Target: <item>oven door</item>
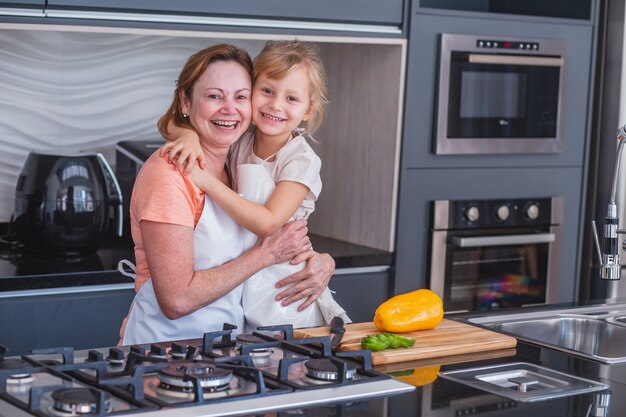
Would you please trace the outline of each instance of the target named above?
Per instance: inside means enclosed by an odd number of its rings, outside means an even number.
[[[545,231],[516,229],[496,230],[450,231],[434,231],[432,242],[431,288],[442,297],[446,312],[488,310],[546,303],[549,298],[550,284],[548,280],[552,273],[550,262],[558,232],[557,227],[552,227]]]
[[[453,41],[452,45],[442,46],[442,54],[439,85],[439,106],[436,149],[437,154],[476,153],[520,153],[561,152],[563,147],[559,123],[561,119],[563,98],[562,82],[564,67],[564,58],[560,55],[541,55],[528,50],[524,55],[518,51],[488,51],[456,50]],[[545,45],[538,42],[530,45]]]

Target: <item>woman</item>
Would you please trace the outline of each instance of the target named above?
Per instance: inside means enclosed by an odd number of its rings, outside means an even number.
[[[311,304],[325,288],[335,265],[330,256],[314,253],[309,242],[305,220],[288,224],[244,253],[243,230],[212,201],[204,196],[191,180],[172,167],[165,158],[160,158],[157,152],[147,160],[137,178],[131,200],[131,226],[137,265],[136,296],[123,333],[123,345],[200,337],[204,332],[221,329],[224,322],[234,324],[241,330],[244,324],[241,302],[241,284],[256,272],[272,264],[293,259],[294,264],[308,259],[307,268],[279,282],[278,287],[288,287],[276,297],[285,305],[305,298],[302,309]],[[232,186],[228,169],[225,165],[229,148],[248,128],[251,116],[250,98],[252,61],[246,52],[234,46],[222,44],[202,50],[190,57],[180,74],[174,99],[167,113],[158,123],[163,131],[172,119],[197,131],[206,161],[206,168],[228,186]]]

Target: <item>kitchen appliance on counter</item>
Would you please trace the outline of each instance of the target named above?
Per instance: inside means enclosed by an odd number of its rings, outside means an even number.
[[[451,34],[441,34],[437,123],[435,153],[440,154],[502,154],[525,153],[555,153],[563,150],[563,118],[565,101],[564,80],[566,76],[567,49],[564,41],[556,39],[505,38],[501,37]]]
[[[126,214],[125,225],[125,237],[131,240],[130,229],[130,218],[129,214],[130,204],[130,200],[136,176],[146,160],[160,147],[166,142],[161,138],[156,139],[136,140],[129,140],[119,141],[116,146],[116,167],[115,171],[123,194],[126,197],[123,202],[123,210]]]
[[[555,302],[559,279],[559,257],[563,204],[562,197],[500,200],[441,200],[433,202],[433,224],[431,244],[431,259],[430,288],[442,297],[447,312],[460,311],[487,310]]]
[[[64,154],[33,151],[28,156],[17,182],[15,198],[15,209],[10,223],[8,236],[19,246],[28,250],[59,255],[77,255],[90,253],[97,250],[104,236],[110,233],[121,237],[123,228],[122,194],[113,171],[103,156],[97,153],[83,154]]]
[[[266,327],[252,334],[231,335],[234,326],[225,324],[223,331],[205,333],[202,339],[175,341],[156,344],[105,348],[74,352],[71,348],[33,350],[29,356],[1,358],[6,349],[0,347],[0,415],[16,417],[39,416],[78,416],[143,415],[156,416],[183,415],[188,417],[251,414],[274,410],[299,408],[329,403],[339,403],[348,410],[359,409],[360,400],[412,391],[414,387],[372,369],[370,351],[332,353],[330,336],[295,340],[291,325]]]

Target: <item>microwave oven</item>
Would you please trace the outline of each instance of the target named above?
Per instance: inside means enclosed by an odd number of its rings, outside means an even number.
[[[435,154],[557,153],[563,150],[563,120],[565,100],[564,82],[567,62],[565,41],[555,39],[519,39],[485,36],[442,34],[441,38]]]

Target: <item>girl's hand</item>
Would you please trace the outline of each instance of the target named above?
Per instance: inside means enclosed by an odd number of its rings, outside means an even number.
[[[199,138],[196,132],[191,130],[185,129],[183,134],[175,140],[167,143],[161,147],[159,155],[163,157],[167,155],[168,162],[174,165],[188,175],[197,164],[200,168],[204,169],[206,165],[205,157],[199,142]]]
[[[307,260],[306,267],[301,271],[295,273],[277,282],[276,287],[278,288],[289,287],[276,296],[276,301],[281,301],[282,305],[286,306],[299,300],[305,300],[298,308],[298,311],[302,311],[314,302],[322,293],[326,288],[335,269],[335,263],[333,259],[330,255],[317,253],[310,249],[294,258],[291,263],[298,263],[297,260]]]
[[[214,190],[216,181],[219,181],[212,173],[207,170],[202,169],[199,165],[194,165],[187,174],[194,184],[209,196],[213,195],[212,194],[212,190]]]

